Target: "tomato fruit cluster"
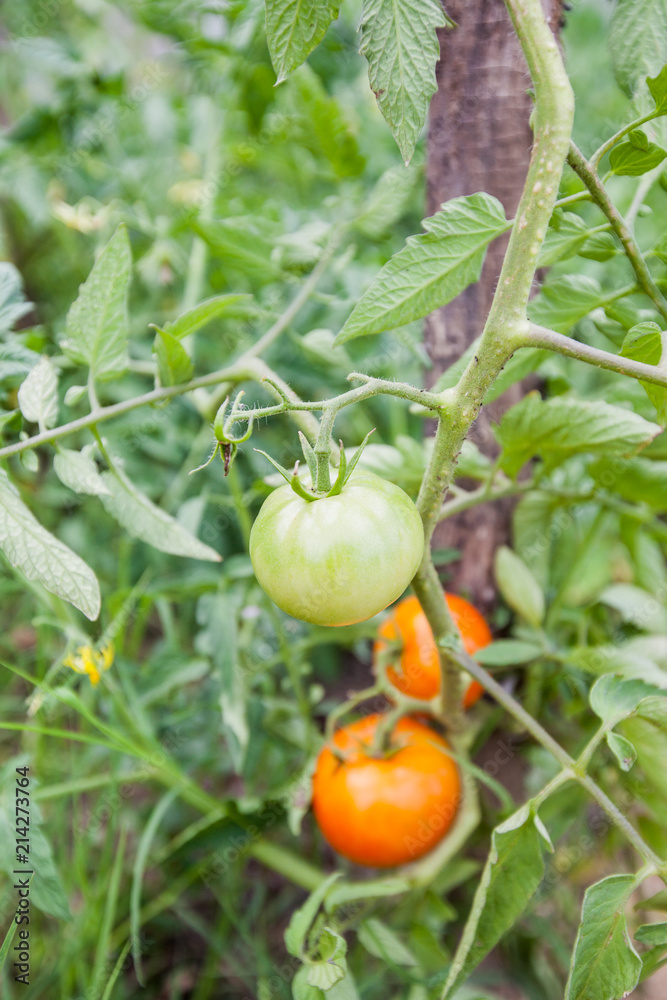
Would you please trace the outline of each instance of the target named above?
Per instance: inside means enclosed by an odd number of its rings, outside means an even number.
[[[460,779],[456,765],[449,754],[447,744],[431,727],[406,716],[393,729],[388,753],[373,754],[373,739],[382,715],[373,715],[338,730],[334,738],[335,752],[326,746],[319,756],[313,784],[313,805],[317,823],[328,842],[341,854],[358,863],[378,867],[391,867],[412,861],[429,851],[447,834],[456,815],[461,797]],[[414,698],[429,699],[438,694],[440,687],[440,664],[430,625],[415,596],[411,596],[397,603],[381,626],[374,648],[376,660],[387,648],[389,642],[398,641],[397,664],[387,669],[387,675],[396,688]],[[469,656],[493,640],[485,619],[474,606],[455,594],[444,594]],[[464,707],[468,708],[482,695],[483,687],[473,680],[464,695]]]
[[[269,597],[288,615],[314,624],[328,626],[346,625],[369,619],[401,597],[420,565],[425,541],[421,519],[413,502],[400,488],[369,472],[354,471],[346,478],[343,474],[327,495],[311,495],[294,480],[273,492],[263,505],[250,533],[250,556],[256,578]],[[460,774],[444,739],[428,725],[404,715],[381,741],[375,734],[387,718],[376,713],[339,729],[319,756],[313,781],[313,810],[322,833],[335,850],[356,863],[385,869],[413,861],[430,851],[447,833],[455,819],[461,798]],[[396,689],[416,699],[430,700],[440,691],[440,661],[430,625],[415,595],[399,601],[380,627],[374,647],[375,667],[396,643],[396,659],[387,667],[387,677]],[[469,655],[493,641],[482,615],[463,598],[445,592],[445,599]],[[482,687],[474,680],[466,689],[463,706],[469,708],[482,694]]]

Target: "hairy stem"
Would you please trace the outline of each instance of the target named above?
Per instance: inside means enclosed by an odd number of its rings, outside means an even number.
[[[432,534],[440,513],[443,497],[451,483],[457,458],[464,440],[489,388],[511,355],[523,342],[528,330],[527,307],[541,246],[557,199],[559,184],[570,141],[574,107],[573,95],[557,44],[546,20],[539,0],[505,0],[526,59],[535,90],[535,108],[533,113],[534,145],[521,199],[512,229],[497,288],[477,352],[464,372],[457,386],[442,393],[443,411],[439,421],[432,457],[424,477],[417,504],[423,520],[427,551],[413,583],[416,594],[426,613],[441,655],[443,704],[446,721],[456,728],[461,724],[460,676],[451,656],[453,625],[445,604],[441,585],[428,551]]]
[[[610,198],[594,167],[589,163],[575,144],[571,142],[568,157],[568,163],[586,186],[595,202],[604,213],[621,243],[635,274],[638,286],[651,300],[662,317],[667,320],[667,303],[651,274],[645,260],[630,228]]]
[[[598,803],[614,824],[621,831],[643,860],[658,870],[664,865],[628,820],[606,794],[586,772],[584,767],[588,759],[586,749],[578,761],[574,760],[533,716],[529,713],[473,659],[464,653],[457,656],[462,668],[468,671],[494,698],[511,715],[546,749],[554,756],[566,774],[581,784]],[[593,751],[597,745],[598,738],[597,733],[593,741]]]
[[[543,327],[532,324],[523,346],[544,348],[588,363],[607,370],[615,372],[656,385],[667,387],[667,369],[643,363],[595,348]]]

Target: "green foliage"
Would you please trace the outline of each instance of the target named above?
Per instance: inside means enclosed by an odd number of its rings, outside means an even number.
[[[35,956],[28,998],[243,997],[304,1000],[497,999],[509,984],[535,1000],[615,1000],[661,967],[667,940],[664,923],[641,924],[627,903],[656,856],[667,857],[667,746],[666,389],[530,346],[515,352],[484,396],[485,405],[534,372],[541,387],[507,410],[495,425],[500,454],[489,457],[467,438],[441,516],[515,495],[513,538],[498,552],[494,642],[475,654],[540,728],[526,739],[526,718],[486,697],[470,712],[455,756],[467,780],[486,785],[480,812],[471,811],[461,839],[396,873],[361,872],[327,850],[309,813],[311,778],[326,721],[352,687],[367,687],[375,621],[341,629],[312,628],[280,613],[258,588],[246,552],[251,523],[274,483],[256,444],[292,471],[303,434],[314,463],[320,402],[353,392],[363,399],[338,411],[334,434],[351,464],[357,445],[376,429],[358,464],[417,496],[435,448],[421,421],[436,414],[419,387],[432,384],[419,321],[479,279],[488,245],[511,227],[499,201],[483,193],[453,199],[419,227],[424,198],[420,146],[445,16],[436,0],[340,4],[285,0],[203,7],[195,3],[57,4],[8,0],[1,78],[6,126],[0,144],[0,347],[0,528],[3,667],[0,682],[0,993],[12,1000],[13,767],[30,763]],[[663,368],[666,273],[664,191],[667,35],[664,0],[618,0],[607,55],[605,13],[595,4],[577,5],[564,35],[578,101],[575,135],[583,146],[624,131],[609,151],[609,192],[626,217],[658,294],[647,295],[610,221],[568,171],[536,262],[552,269],[528,307],[530,320],[611,356]],[[632,875],[622,827],[572,779],[562,791],[547,732],[633,824],[647,867]],[[227,395],[236,460],[203,466],[213,446],[212,421]],[[484,347],[480,336],[436,382],[431,394],[453,389]],[[508,784],[519,756],[529,801],[512,813]],[[444,584],[455,549],[433,553]],[[478,964],[495,948],[493,982]]]
[[[436,89],[435,67],[439,54],[439,45],[435,29],[446,24],[440,4],[434,0],[364,0],[361,19],[361,51],[368,61],[370,86],[377,99],[381,111],[393,133],[405,162],[409,162],[425,121],[430,98]]]
[[[392,258],[357,304],[337,338],[338,344],[362,335],[380,332],[418,319],[450,301],[479,276],[488,244],[508,227],[498,199],[480,194],[451,200],[435,215],[423,222],[427,234],[410,238],[406,247]]]
[[[583,1000],[587,997],[596,996],[621,997],[631,992],[637,984],[641,970],[641,960],[629,941],[626,926],[625,909],[630,895],[636,885],[636,879],[629,875],[616,875],[609,877],[587,889],[582,910],[582,917],[576,941],[571,968],[565,995],[566,1000]]]
[[[544,871],[542,836],[529,809],[525,807],[494,830],[490,854],[476,892],[471,912],[450,969],[443,996],[447,1000],[519,917],[526,907],[539,885]]]
[[[279,83],[292,71],[302,63],[323,38],[330,24],[338,16],[340,5],[336,3],[321,3],[311,0],[267,0],[266,7],[266,23],[267,41]]]

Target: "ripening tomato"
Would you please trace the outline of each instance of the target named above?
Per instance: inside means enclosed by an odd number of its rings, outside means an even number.
[[[392,734],[390,751],[383,757],[370,756],[369,751],[381,715],[377,714],[362,719],[337,731],[333,741],[345,757],[341,762],[327,746],[320,753],[313,781],[313,807],[317,822],[324,836],[334,849],[358,864],[387,868],[413,861],[429,851],[444,837],[454,821],[461,799],[461,785],[457,766],[448,754],[448,745],[435,731],[411,718],[405,717],[396,724]]]
[[[296,618],[319,625],[334,626],[352,624],[370,618],[396,600],[405,590],[419,567],[424,547],[423,525],[415,506],[405,491],[370,472],[354,472],[339,494],[308,501],[296,494],[288,484],[274,491],[264,503],[254,523],[250,538],[250,558],[258,581],[266,593],[283,611]]]
[[[387,647],[383,640],[399,640],[402,644],[400,655],[400,665],[388,667],[387,676],[398,689],[409,696],[421,699],[430,699],[438,694],[440,687],[440,670],[438,653],[429,623],[416,597],[410,596],[394,607],[389,616],[379,629],[379,637],[374,646],[375,658]],[[465,650],[471,656],[479,649],[490,644],[492,640],[490,629],[480,612],[466,600],[457,595],[444,593],[452,617],[460,632]],[[467,688],[463,702],[465,709],[471,706],[482,696],[483,688],[477,681],[472,681]]]

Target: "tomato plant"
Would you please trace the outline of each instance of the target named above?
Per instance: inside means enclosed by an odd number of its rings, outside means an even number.
[[[400,719],[389,733],[388,745],[373,752],[373,743],[383,716],[371,715],[338,730],[333,740],[334,752],[327,746],[319,756],[313,782],[313,810],[319,826],[327,840],[338,852],[359,864],[374,867],[393,867],[413,861],[432,849],[451,827],[460,803],[461,787],[456,765],[447,752],[447,744],[433,729],[407,717]]]
[[[667,9],[664,0],[582,0],[569,13],[561,47],[540,0],[453,5],[447,18],[438,0],[209,3],[6,0],[2,13],[0,82],[0,996],[102,1000],[173,996],[174,1000],[501,1000],[610,1000],[665,989],[667,849],[667,487],[667,132]],[[457,586],[455,574],[478,580],[477,540],[513,511],[482,588]],[[488,155],[503,183],[492,194],[479,189],[476,150]],[[514,55],[498,57],[482,18],[492,18]],[[16,922],[18,881],[30,899],[30,931]],[[435,163],[447,171],[455,197],[439,199]],[[441,539],[462,515],[476,534]],[[422,130],[438,87],[424,169]],[[484,606],[491,629],[453,590]],[[525,171],[507,148],[525,152],[534,137]],[[443,101],[455,128],[440,129]],[[469,138],[481,107],[492,109]],[[522,101],[505,95],[510,76]]]

